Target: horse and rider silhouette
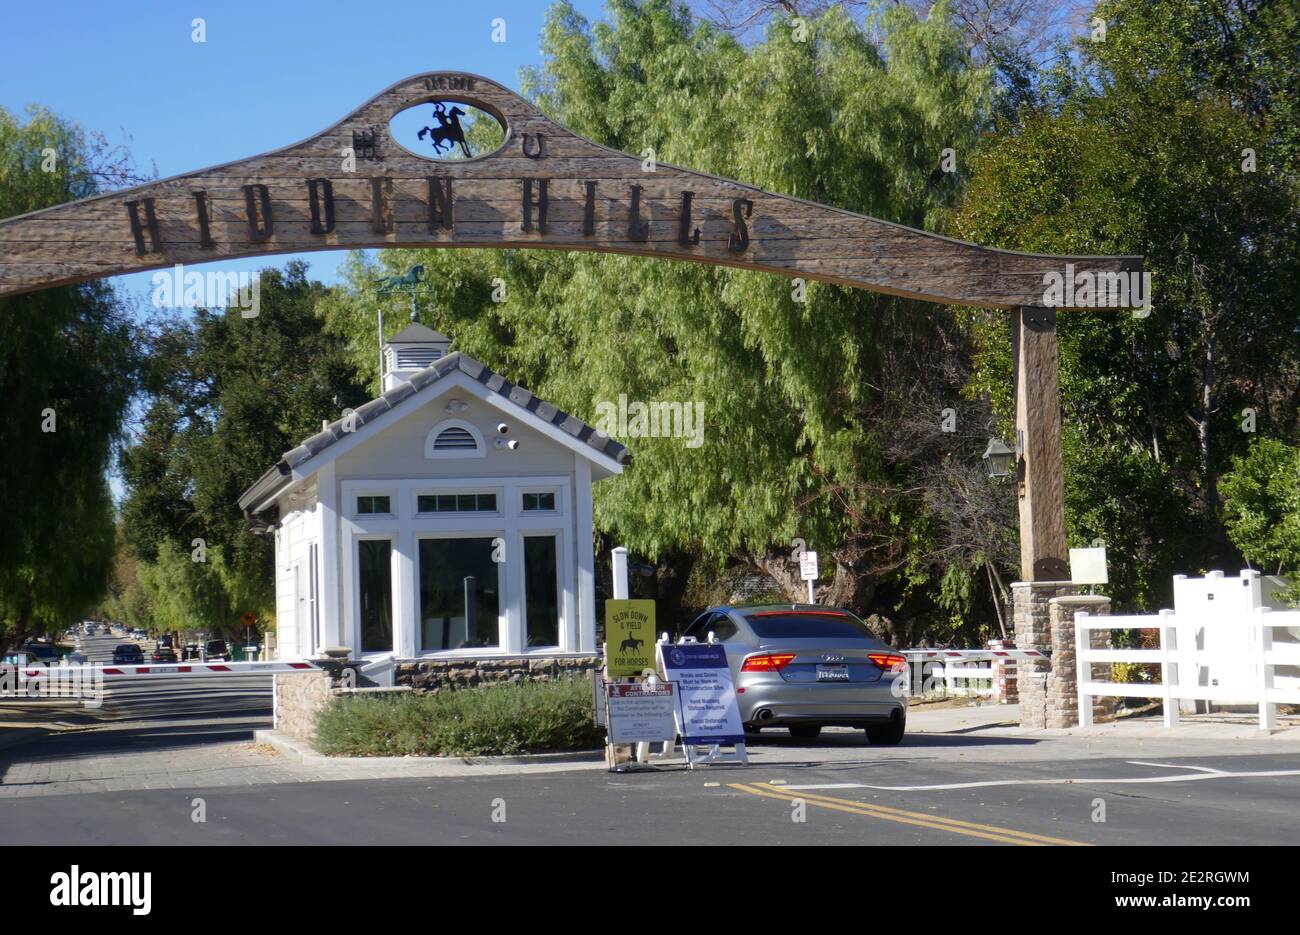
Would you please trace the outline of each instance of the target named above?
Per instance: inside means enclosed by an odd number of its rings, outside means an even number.
[[[630,652],[638,652],[640,647],[644,645],[644,640],[633,637],[629,637],[621,642],[620,647],[620,653],[623,654]]]
[[[427,126],[418,131],[417,138],[423,140],[428,133],[435,152],[442,153],[444,148],[449,152],[453,152],[458,144],[465,158],[470,159],[472,155],[467,145],[459,118],[465,116],[466,112],[454,104],[449,112],[443,102],[433,102],[435,126]]]

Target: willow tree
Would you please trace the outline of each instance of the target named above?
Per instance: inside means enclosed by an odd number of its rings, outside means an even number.
[[[373,277],[422,262],[432,285],[427,322],[451,334],[457,347],[592,422],[605,402],[674,401],[703,407],[703,438],[624,437],[635,459],[625,476],[597,487],[597,525],[645,556],[723,561],[738,558],[774,573],[794,596],[802,592],[789,563],[795,538],[820,552],[830,580],[822,599],[868,609],[877,582],[905,567],[913,503],[900,494],[909,465],[890,464],[868,411],[877,405],[882,349],[904,332],[946,322],[941,310],[878,295],[756,273],[640,258],[550,252],[406,251],[381,254],[376,267],[354,257],[349,286],[325,304],[333,326],[351,335],[359,365],[374,375]],[[988,97],[988,74],[974,69],[941,6],[926,20],[893,6],[864,29],[837,9],[806,23],[775,20],[763,40],[747,46],[668,2],[610,2],[606,19],[590,25],[567,4],[553,6],[542,37],[547,64],[524,77],[525,90],[550,117],[587,138],[643,157],[648,173],[662,161],[745,181],[772,190],[919,227],[937,228],[958,186],[958,171]],[[395,303],[387,319],[395,330],[406,318]],[[926,413],[938,432],[941,411]]]
[[[0,636],[0,642],[17,643],[42,627],[66,624],[76,615],[90,610],[106,590],[114,549],[113,509],[105,477],[133,386],[135,362],[130,326],[109,286],[96,283],[56,288],[0,300],[0,465]],[[117,150],[45,110],[32,108],[24,121],[0,108],[0,217],[11,216],[92,195],[100,186],[130,180]]]

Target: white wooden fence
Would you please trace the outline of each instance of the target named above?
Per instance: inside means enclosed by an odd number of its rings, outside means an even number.
[[[911,675],[908,681],[910,695],[921,696],[939,686],[945,694],[956,696],[991,696],[995,690],[993,681],[995,674],[992,664],[995,654],[986,650],[960,650],[940,651],[923,649],[901,650],[908,661]]]
[[[1163,703],[1165,726],[1174,727],[1179,721],[1179,700],[1200,700],[1257,704],[1261,729],[1277,727],[1277,704],[1300,704],[1300,678],[1276,672],[1279,667],[1300,667],[1300,644],[1292,636],[1300,631],[1300,611],[1282,611],[1257,608],[1208,622],[1197,619],[1196,626],[1208,633],[1205,642],[1215,647],[1211,650],[1179,646],[1178,629],[1188,627],[1173,610],[1162,610],[1158,616],[1095,616],[1081,611],[1075,615],[1079,726],[1092,725],[1092,699],[1097,696],[1160,698]],[[1092,680],[1090,663],[1153,663],[1160,668],[1160,683],[1122,683]],[[1091,647],[1093,632],[1120,630],[1156,631],[1159,644],[1154,648],[1099,649]],[[1198,676],[1202,669],[1247,673],[1245,678],[1224,686]]]

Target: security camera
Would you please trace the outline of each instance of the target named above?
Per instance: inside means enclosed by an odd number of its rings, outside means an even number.
[[[503,422],[497,424],[497,432],[502,435],[507,434],[509,430],[509,426]]]
[[[495,442],[495,448],[502,449],[517,450],[519,447],[519,443],[517,440],[497,439]]]

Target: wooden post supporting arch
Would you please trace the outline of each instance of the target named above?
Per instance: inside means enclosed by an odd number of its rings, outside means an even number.
[[[524,98],[486,78],[461,72],[431,72],[399,81],[320,134],[273,152],[0,221],[0,296],[133,272],[243,257],[346,248],[525,248],[614,252],[740,267],[852,286],[925,301],[1015,310],[1018,327],[1018,424],[1025,438],[1021,515],[1023,576],[1028,580],[1059,572],[1065,557],[1054,324],[1045,323],[1045,278],[1050,274],[1113,281],[1142,271],[1141,257],[1061,257],[1014,252],[978,246],[667,164],[646,167],[641,158],[593,143],[557,125]],[[504,142],[494,151],[451,162],[395,137],[389,121],[408,107],[442,105],[444,115],[458,104],[478,108],[501,122]],[[1109,308],[1129,307],[1127,290],[1110,303]],[[446,122],[430,138],[453,135]]]

